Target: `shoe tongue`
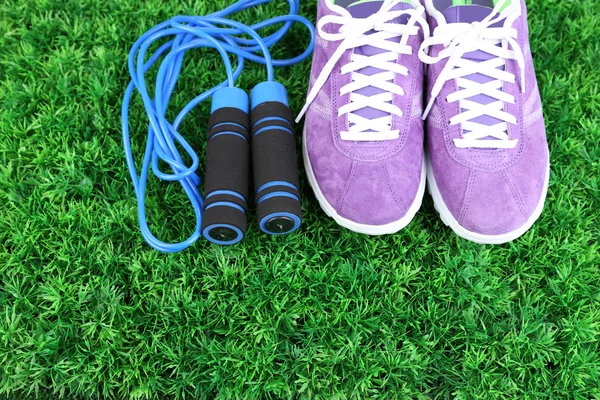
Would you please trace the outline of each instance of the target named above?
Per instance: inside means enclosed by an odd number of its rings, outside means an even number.
[[[373,0],[337,0],[335,4],[347,9],[354,18],[366,18],[370,16],[380,10],[382,5],[383,5],[383,1]]]
[[[444,16],[447,23],[467,23],[480,22],[490,15],[493,9],[493,5],[492,0],[473,0],[473,5],[465,5],[451,6],[444,11]],[[465,54],[465,58],[475,61],[484,61],[492,58],[492,55],[481,51],[476,51]],[[502,27],[503,21],[500,21],[492,25],[492,27]]]
[[[459,5],[451,6],[445,9],[444,14],[447,23],[466,23],[479,22],[486,18],[494,8],[493,1],[491,0],[473,0],[473,3],[468,5]]]
[[[448,7],[443,14],[448,24],[457,23],[467,23],[480,22],[490,15],[494,7],[493,0],[472,0],[473,4],[467,5],[460,5]],[[477,62],[487,61],[495,56],[480,50],[469,52],[464,54],[462,58]],[[489,116],[485,115],[474,119],[471,121],[490,126],[502,121]],[[482,94],[468,98],[470,100],[483,105],[491,103],[496,100],[486,95]],[[479,83],[486,83],[494,79],[479,73],[475,73],[464,78],[475,81]],[[492,25],[492,27],[503,27],[504,19]],[[506,68],[502,67],[500,69],[504,70]]]
[[[380,10],[385,1],[369,0],[337,0],[335,4],[343,7],[349,11],[353,18],[367,18]],[[369,120],[389,116],[389,114],[380,110],[369,107],[364,108],[356,111],[353,113]],[[354,53],[367,56],[373,56],[387,51],[373,46],[366,45],[354,49]],[[373,96],[386,92],[381,89],[369,86],[354,92],[364,96]],[[369,76],[385,71],[375,67],[366,67],[356,71],[362,74]],[[392,11],[406,10],[414,8],[407,2],[402,2],[395,6]],[[400,24],[406,24],[409,18],[408,15],[404,15],[399,18],[389,22]],[[371,34],[375,31],[373,31],[366,34]]]

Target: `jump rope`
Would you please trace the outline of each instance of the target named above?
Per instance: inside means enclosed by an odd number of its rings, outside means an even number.
[[[122,134],[127,163],[137,200],[140,229],[145,241],[154,249],[164,252],[176,252],[186,249],[203,236],[211,242],[222,245],[236,244],[244,238],[247,226],[250,151],[252,158],[257,219],[261,230],[268,234],[287,234],[299,228],[302,219],[293,123],[285,87],[274,80],[274,68],[296,64],[310,55],[314,48],[315,32],[312,22],[298,15],[300,0],[288,0],[290,13],[248,26],[226,17],[240,11],[266,3],[272,0],[241,0],[223,10],[206,16],[177,16],[154,27],[142,35],[131,48],[128,60],[131,81],[125,92],[122,105]],[[179,243],[165,243],[154,236],[148,225],[145,206],[146,188],[150,165],[155,176],[161,180],[180,183],[192,206],[196,219],[195,231],[184,241]],[[213,48],[220,54],[227,74],[227,80],[197,96],[182,108],[172,123],[165,116],[180,74],[186,52],[198,48]],[[196,172],[201,160],[177,129],[193,108],[212,96],[212,102],[205,161],[204,198],[199,189],[202,182]],[[129,111],[131,98],[135,90],[141,95],[148,120],[148,131],[143,161],[139,175],[134,162],[129,131]],[[272,59],[268,50],[285,36],[295,22],[304,25],[310,33],[310,44],[300,56],[283,60]],[[265,65],[267,79],[253,88],[250,98],[244,90],[235,87],[235,81],[242,73],[247,60]],[[160,60],[153,98],[146,85],[145,74]],[[274,33],[263,38],[258,32],[276,24],[284,24]],[[151,46],[165,37],[170,38],[146,59]],[[190,156],[191,166],[186,165],[178,149],[177,144]],[[159,159],[167,164],[172,172],[165,172],[159,168]],[[235,70],[232,65],[230,54],[237,58]]]

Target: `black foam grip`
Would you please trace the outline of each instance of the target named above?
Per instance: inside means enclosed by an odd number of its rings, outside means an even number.
[[[273,214],[280,213],[287,213],[296,216],[299,221],[302,216],[301,209],[295,138],[291,111],[285,104],[278,102],[266,102],[255,107],[251,113],[252,135],[252,152],[254,179],[254,186],[256,191],[257,217],[262,230],[266,231],[263,226],[263,219]]]
[[[236,108],[220,108],[212,114],[209,123],[209,133],[207,141],[206,160],[206,167],[204,189],[205,201],[202,228],[203,234],[207,227],[215,225],[227,225],[239,229],[244,236],[247,226],[247,217],[245,212],[247,209],[250,148],[248,131],[249,119],[246,113]]]
[[[232,123],[240,125],[247,131],[249,131],[249,124],[250,122],[247,113],[237,108],[231,107],[225,107],[215,110],[211,115],[209,121],[209,130],[213,128],[216,125],[223,124]]]

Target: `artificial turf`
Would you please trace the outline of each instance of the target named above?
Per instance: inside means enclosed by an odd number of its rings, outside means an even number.
[[[596,0],[528,0],[533,50],[544,106],[553,167],[546,209],[532,230],[515,242],[500,246],[481,246],[460,239],[442,224],[428,197],[412,225],[396,235],[370,238],[341,229],[324,214],[302,177],[304,224],[301,231],[279,239],[260,234],[252,216],[246,241],[232,247],[219,247],[202,240],[187,251],[167,256],[150,249],[139,234],[135,199],[123,156],[120,126],[120,101],[128,79],[126,60],[129,47],[143,31],[175,14],[204,14],[221,8],[232,1],[42,0],[3,0],[0,9],[0,392],[12,398],[169,398],[472,399],[600,399],[600,122],[600,3]],[[149,215],[155,232],[165,239],[180,240],[193,229],[192,214],[177,185],[153,182],[149,189]],[[188,60],[173,103],[174,110],[225,76],[214,53],[202,50]],[[287,86],[293,110],[299,110],[304,100],[310,63],[277,70],[275,77]],[[180,130],[201,153],[205,138],[208,104],[203,104]],[[306,38],[301,29],[295,29],[276,53],[282,57],[299,53]],[[279,1],[242,14],[245,22],[285,12],[287,2]],[[139,155],[145,139],[141,105],[134,102],[134,144]],[[247,89],[265,79],[260,67],[251,65],[238,84]],[[304,0],[301,13],[314,20],[316,1]]]

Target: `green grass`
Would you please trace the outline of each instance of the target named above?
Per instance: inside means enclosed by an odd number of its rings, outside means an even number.
[[[136,205],[121,146],[120,119],[121,96],[128,81],[126,58],[130,45],[145,29],[176,14],[206,14],[230,1],[44,0],[11,0],[0,4],[0,327],[0,394],[12,398],[195,398],[446,399],[600,399],[600,19],[600,3],[596,0],[529,0],[532,44],[543,99],[553,166],[547,206],[539,222],[521,239],[503,246],[480,246],[458,238],[441,223],[428,196],[414,223],[397,235],[369,239],[340,228],[324,215],[302,177],[304,224],[302,231],[280,239],[260,234],[252,217],[247,239],[240,245],[220,248],[201,241],[185,252],[168,256],[149,249],[138,232]],[[156,233],[168,241],[181,239],[192,230],[191,214],[178,186],[153,182],[149,189],[150,218]],[[191,57],[172,105],[175,110],[196,94],[224,78],[213,53],[206,51]],[[288,87],[292,108],[298,111],[304,100],[310,61],[277,71],[277,78]],[[206,138],[207,103],[194,112],[181,131],[198,150]],[[142,108],[136,99],[133,115],[135,149],[143,146]],[[299,28],[278,51],[281,56],[295,54],[304,43]],[[248,89],[265,78],[259,66],[250,66],[239,84]],[[285,1],[243,14],[246,21],[285,10]],[[314,19],[316,1],[305,0],[302,13]]]

